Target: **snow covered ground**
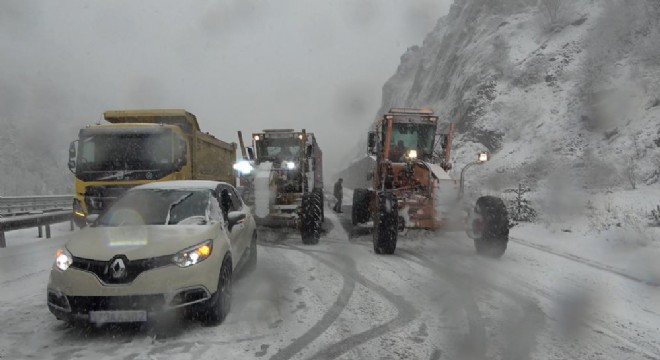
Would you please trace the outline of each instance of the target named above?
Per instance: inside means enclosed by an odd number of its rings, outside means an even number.
[[[349,206],[344,206],[344,215],[326,211],[325,233],[318,246],[303,246],[297,233],[284,230],[261,230],[258,271],[235,282],[233,307],[227,321],[215,328],[187,322],[165,329],[148,326],[141,327],[70,328],[50,315],[45,304],[45,288],[55,249],[65,242],[68,224],[54,227],[55,238],[34,240],[36,229],[8,233],[8,248],[0,250],[0,359],[50,359],[73,358],[118,359],[208,359],[220,358],[335,359],[660,359],[660,287],[630,273],[635,267],[610,263],[596,252],[587,253],[588,246],[574,245],[576,233],[552,232],[538,225],[514,227],[507,254],[498,261],[475,256],[470,240],[462,233],[409,232],[401,238],[395,256],[375,256],[369,233],[352,231]]]

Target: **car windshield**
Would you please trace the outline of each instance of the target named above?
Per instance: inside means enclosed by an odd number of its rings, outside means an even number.
[[[208,190],[187,190],[146,189],[130,191],[111,206],[98,220],[97,225],[102,226],[162,225],[205,224],[209,221],[209,202],[212,193]]]

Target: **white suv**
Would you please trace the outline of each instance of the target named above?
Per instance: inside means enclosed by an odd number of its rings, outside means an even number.
[[[255,268],[257,259],[257,235],[255,222],[248,207],[244,204],[234,187],[226,183],[211,181],[173,181],[146,184],[129,190],[98,218],[92,220],[92,226],[74,233],[62,248],[58,250],[47,288],[47,300],[49,309],[57,318],[71,322],[80,320],[96,323],[137,322],[157,319],[160,314],[183,310],[185,314],[209,324],[220,324],[230,310],[232,274],[240,268]]]

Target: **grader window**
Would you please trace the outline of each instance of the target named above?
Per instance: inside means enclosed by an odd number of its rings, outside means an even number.
[[[394,123],[392,127],[392,132],[390,146],[390,153],[389,160],[397,162],[402,162],[406,153],[410,150],[415,150],[419,159],[427,160],[431,157],[433,149],[433,142],[435,134],[435,125],[425,124],[403,123]]]

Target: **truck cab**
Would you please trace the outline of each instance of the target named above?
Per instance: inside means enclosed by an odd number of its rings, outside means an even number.
[[[130,188],[138,185],[155,181],[200,179],[233,182],[233,171],[230,165],[234,162],[236,145],[223,142],[208,134],[201,133],[195,116],[184,110],[121,110],[119,111],[105,111],[104,117],[108,124],[91,125],[81,129],[76,140],[71,143],[69,150],[69,167],[75,177],[75,193],[73,202],[74,220],[78,226],[84,227],[88,215],[101,213],[117,198]]]

